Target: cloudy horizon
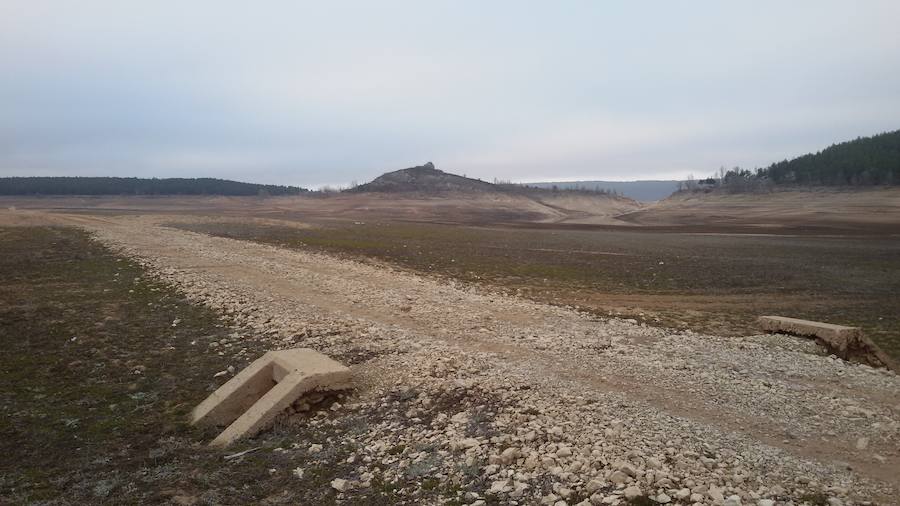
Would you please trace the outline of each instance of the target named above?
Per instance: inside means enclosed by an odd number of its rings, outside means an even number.
[[[433,161],[439,169],[478,178],[523,181],[674,179],[712,174],[719,166],[757,167],[824,148],[833,143],[900,128],[900,38],[895,35],[900,3],[892,1],[841,2],[831,1],[728,3],[630,2],[626,5],[579,2],[549,4],[522,2],[255,3],[252,8],[229,2],[148,2],[7,0],[0,9],[0,176],[56,175],[166,177],[210,177],[310,187],[370,180],[381,173]]]

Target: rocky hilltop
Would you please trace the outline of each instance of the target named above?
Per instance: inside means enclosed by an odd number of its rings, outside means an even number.
[[[509,222],[602,224],[618,223],[616,216],[636,211],[642,206],[632,199],[608,192],[583,189],[555,189],[537,188],[508,183],[497,184],[437,170],[432,162],[423,165],[386,173],[369,182],[343,192],[342,212],[352,209],[358,210],[370,217],[379,213],[380,208],[386,209],[389,216],[421,220],[428,216],[435,219],[474,223]]]
[[[424,193],[445,192],[481,192],[500,191],[500,187],[490,183],[445,172],[435,168],[434,163],[428,162],[423,165],[386,173],[378,177],[369,183],[358,186],[350,191],[357,192],[384,192],[388,193],[401,192],[420,192]]]

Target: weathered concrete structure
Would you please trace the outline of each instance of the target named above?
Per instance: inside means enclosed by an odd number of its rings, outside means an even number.
[[[810,337],[814,337],[832,353],[843,359],[859,362],[878,367],[885,367],[900,372],[897,363],[868,338],[864,336],[860,328],[832,324],[779,316],[761,316],[757,321],[763,330],[770,332],[778,332]]]
[[[251,436],[269,427],[278,415],[305,393],[318,390],[337,390],[349,388],[351,383],[351,372],[347,367],[312,349],[301,348],[268,352],[240,372],[210,395],[191,412],[191,424],[227,425],[226,429],[209,444],[215,446],[226,446],[238,439]]]

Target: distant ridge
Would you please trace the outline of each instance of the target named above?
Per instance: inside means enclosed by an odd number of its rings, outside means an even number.
[[[679,181],[675,180],[618,181],[588,180],[586,181],[552,182],[527,183],[523,186],[543,188],[573,189],[598,190],[608,190],[633,199],[646,202],[662,200],[678,190]]]
[[[365,184],[360,185],[347,191],[354,192],[384,192],[388,193],[403,192],[420,192],[424,193],[443,192],[478,192],[501,191],[498,186],[490,183],[449,173],[436,169],[433,163],[428,162],[423,165],[394,171],[386,173]]]
[[[210,178],[167,178],[159,179],[107,177],[8,177],[0,179],[0,195],[211,195],[234,196],[275,195],[296,195],[309,191],[300,187],[257,184]]]

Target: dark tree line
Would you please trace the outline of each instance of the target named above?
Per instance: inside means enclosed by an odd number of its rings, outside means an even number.
[[[615,189],[604,188],[599,185],[590,186],[583,184],[574,184],[570,186],[561,186],[554,184],[549,187],[537,186],[532,186],[526,183],[522,184],[505,183],[501,185],[522,193],[560,193],[588,195],[599,195],[617,197],[623,196]]]
[[[794,159],[778,162],[757,171],[756,177],[766,178],[777,184],[829,185],[885,185],[900,184],[900,130],[862,138],[833,145],[817,153],[804,155]]]
[[[256,184],[210,178],[173,178],[157,179],[106,177],[9,177],[0,179],[0,195],[214,195],[237,196],[297,195],[309,191],[300,187]]]
[[[817,153],[811,153],[796,158],[775,163],[765,168],[759,168],[753,171],[736,167],[729,170],[723,167],[712,177],[698,180],[690,179],[679,184],[679,190],[694,191],[710,191],[715,187],[730,192],[737,193],[770,191],[775,185],[838,186],[900,185],[900,130],[835,144]]]

